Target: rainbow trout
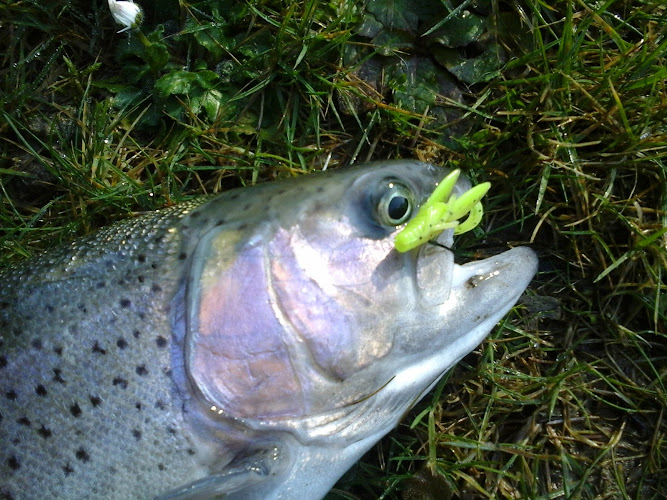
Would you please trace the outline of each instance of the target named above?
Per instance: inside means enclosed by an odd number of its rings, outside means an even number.
[[[401,254],[395,250],[393,238],[426,199],[448,170],[415,161],[396,161],[348,168],[242,189],[124,221],[0,273],[0,497],[18,500],[93,498],[118,499],[316,499],[324,496],[342,474],[388,431],[460,359],[475,348],[524,291],[536,271],[537,259],[530,249],[517,248],[485,260],[456,266],[451,250],[452,230],[443,231],[436,241]],[[454,192],[463,193],[471,184],[460,178]]]

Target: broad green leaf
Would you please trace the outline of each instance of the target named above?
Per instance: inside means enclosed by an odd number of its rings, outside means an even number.
[[[407,31],[412,33],[416,33],[419,23],[419,19],[416,13],[412,10],[412,6],[415,2],[412,0],[369,0],[366,8],[381,25],[386,29]]]
[[[436,48],[433,52],[435,59],[459,80],[468,84],[473,84],[488,81],[496,76],[498,71],[506,61],[506,55],[504,49],[497,44],[491,43],[483,52],[475,57],[467,58],[462,55],[458,50],[442,47]]]
[[[215,60],[219,60],[223,55],[230,44],[228,39],[225,37],[224,32],[221,28],[212,23],[207,24],[199,27],[194,33],[195,38],[199,44],[207,50]]]
[[[446,47],[465,47],[473,42],[478,41],[483,34],[487,29],[487,18],[471,12],[467,10],[463,10],[460,15],[452,17],[433,33],[429,37]]]
[[[174,71],[165,75],[158,79],[155,85],[156,90],[164,97],[176,94],[188,94],[197,78],[196,74],[184,70],[179,71]]]

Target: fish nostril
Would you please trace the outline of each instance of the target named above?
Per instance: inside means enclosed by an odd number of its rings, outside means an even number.
[[[481,284],[482,282],[497,276],[501,273],[498,269],[483,275],[481,274],[475,275],[469,278],[466,282],[466,288],[475,288]]]

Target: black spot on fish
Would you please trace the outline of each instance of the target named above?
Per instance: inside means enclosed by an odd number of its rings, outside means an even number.
[[[137,261],[140,263],[144,263],[146,260],[146,256],[142,254],[140,254],[139,256],[138,254]]]
[[[246,230],[248,226],[247,223],[242,223],[236,228],[240,231],[242,231]]]
[[[140,430],[136,429],[135,429],[131,431],[134,438],[138,441],[140,440],[142,435]]]
[[[157,284],[153,284],[151,288],[151,291],[155,293],[163,292],[161,286]]]
[[[38,431],[39,434],[42,438],[47,439],[52,435],[52,431],[47,428],[43,425],[42,425],[40,429]]]
[[[74,417],[78,417],[81,415],[82,411],[78,403],[74,403],[71,407],[70,405],[70,412]]]
[[[166,347],[168,342],[167,342],[166,338],[162,337],[163,336],[158,336],[156,339],[156,344],[158,348],[162,348]]]
[[[157,400],[155,404],[155,407],[160,410],[165,410],[167,406],[166,405],[163,401],[159,400]]]
[[[241,193],[236,192],[234,193],[232,193],[229,197],[230,200],[237,200],[239,198],[240,194]]]
[[[42,348],[42,341],[39,339],[33,339],[31,343],[31,345],[34,349],[39,350],[43,349]]]
[[[8,361],[6,357],[4,356],[0,356],[0,369],[4,368],[8,365]]]
[[[128,344],[126,340],[122,337],[118,339],[116,343],[117,347],[122,350],[126,348]]]
[[[161,463],[159,465],[158,463],[158,468],[160,471],[164,471],[165,470],[165,466]]]
[[[176,435],[176,429],[170,426],[168,427],[167,428],[167,432],[172,435]]]
[[[77,305],[77,309],[84,314],[87,314],[87,309],[83,303],[81,303]]]
[[[120,304],[122,308],[126,308],[130,307],[131,303],[132,302],[128,299],[125,298],[120,300]]]
[[[23,417],[21,418],[16,420],[17,423],[24,426],[30,427],[31,426],[31,422],[27,417]]]
[[[102,281],[103,282],[97,282],[95,286],[96,286],[97,290],[98,289],[104,288],[106,285],[106,283]]]
[[[97,407],[102,403],[102,399],[100,397],[91,395],[89,398],[91,403],[94,406],[92,407]]]
[[[220,226],[226,223],[226,220],[224,219],[220,219],[216,221],[215,226]]]
[[[119,386],[123,389],[126,389],[128,386],[128,382],[127,380],[117,376],[117,377],[114,378],[112,382],[114,386]]]
[[[20,463],[17,457],[15,456],[11,456],[7,461],[8,466],[13,470],[18,470],[20,467]]]
[[[11,390],[6,393],[7,400],[8,399],[13,401],[16,400],[18,396],[17,393],[13,390]]]
[[[142,404],[140,402],[136,402],[135,404],[135,408],[139,411],[143,410],[142,409]]]
[[[133,333],[134,338],[138,339],[140,337],[141,333],[139,330],[134,330]]]
[[[71,475],[74,471],[74,470],[69,463],[62,467],[63,473],[64,471],[65,476],[67,476]]]
[[[38,396],[43,397],[47,395],[47,391],[44,386],[40,384],[35,387],[35,392]]]
[[[81,447],[76,451],[75,455],[77,459],[84,462],[88,462],[90,460],[90,456],[86,450],[82,447]]]
[[[146,369],[145,365],[138,365],[135,370],[138,375],[141,376],[145,376],[148,374],[148,370]]]
[[[62,356],[63,351],[62,347],[54,347],[54,354],[55,352],[58,356]]]
[[[60,383],[64,385],[66,384],[66,382],[62,377],[62,370],[58,368],[54,368],[53,370],[54,374],[53,381]]]
[[[196,218],[200,216],[202,214],[199,212],[195,212],[197,211],[193,212],[192,211],[191,216],[192,218]]]
[[[156,263],[154,262],[151,264],[151,268],[154,269],[158,269],[159,267],[160,266]]]
[[[188,447],[187,452],[188,454],[192,456],[195,455],[195,451],[193,449],[189,448]]]
[[[137,278],[137,279],[140,283],[144,283],[145,281],[145,277],[143,275],[139,275]]]
[[[92,352],[95,353],[99,354],[104,355],[106,354],[106,350],[100,347],[98,341],[95,341],[94,345],[92,348]]]
[[[247,212],[245,211],[249,211],[252,206],[252,203],[248,202],[242,207],[242,211]]]
[[[178,257],[179,260],[183,260],[187,259],[187,254],[185,252],[181,252]]]
[[[5,301],[0,301],[0,309],[6,309],[10,306],[9,302]]]
[[[5,500],[15,500],[15,498],[9,491],[5,490],[0,490],[0,494],[2,499]]]
[[[54,309],[55,308],[51,305],[48,305],[48,303],[45,307],[47,311],[47,312],[52,313],[53,313]]]

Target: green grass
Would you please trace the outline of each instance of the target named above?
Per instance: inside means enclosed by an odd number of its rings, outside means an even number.
[[[667,268],[667,9],[661,0],[476,1],[390,2],[247,1],[147,2],[142,34],[118,34],[105,3],[55,0],[47,7],[30,0],[0,4],[0,103],[0,265],[5,266],[118,219],[177,203],[193,196],[372,159],[415,158],[460,166],[475,182],[492,181],[482,228],[456,241],[460,258],[480,258],[505,247],[531,243],[541,256],[541,271],[519,306],[402,423],[341,480],[331,498],[478,498],[659,499],[667,494],[667,426],[665,422],[667,358],[665,279]]]

